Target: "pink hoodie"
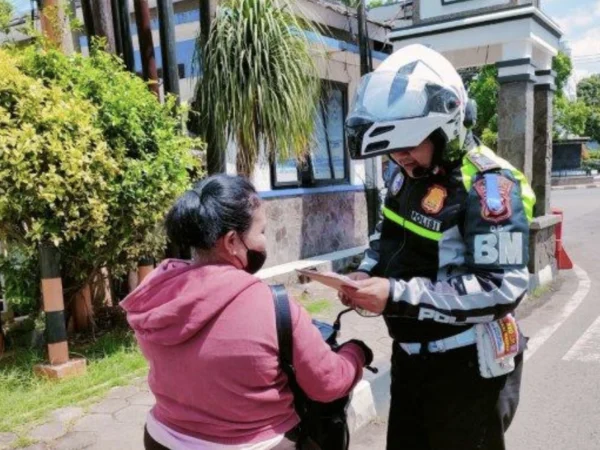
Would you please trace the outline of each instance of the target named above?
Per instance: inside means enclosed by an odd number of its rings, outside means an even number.
[[[178,260],[166,260],[148,276],[121,304],[150,367],[149,385],[157,400],[153,413],[155,418],[173,430],[208,441],[224,444],[243,444],[263,441],[289,431],[299,422],[293,408],[293,398],[278,362],[278,347],[272,294],[268,286],[257,278],[231,266],[223,265],[201,266]],[[294,302],[290,302],[293,324],[294,364],[299,384],[312,399],[328,402],[348,394],[361,377],[364,358],[361,348],[353,344],[346,345],[337,353],[332,352],[322,339],[306,311]]]

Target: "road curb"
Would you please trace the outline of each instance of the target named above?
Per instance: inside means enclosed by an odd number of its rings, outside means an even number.
[[[378,373],[365,372],[363,378],[357,385],[353,391],[350,405],[348,409],[348,422],[351,434],[353,434],[359,431],[373,421],[376,417],[386,417],[389,409],[390,400],[391,366],[389,360],[379,360],[372,365],[378,368]]]
[[[587,184],[583,185],[577,185],[557,186],[552,186],[551,190],[567,190],[588,189],[593,189],[600,188],[600,184]]]

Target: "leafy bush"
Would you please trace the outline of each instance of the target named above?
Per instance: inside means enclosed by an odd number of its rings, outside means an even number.
[[[8,304],[9,309],[17,316],[23,316],[33,314],[40,310],[40,297],[39,268],[37,263],[37,259],[26,253],[25,249],[15,248],[9,248],[5,255],[0,256],[0,272],[3,276],[3,295]]]
[[[582,169],[583,169],[589,172],[593,170],[597,170],[600,171],[600,159],[588,159],[590,160],[583,161],[582,164]]]
[[[589,159],[593,159],[600,160],[600,150],[588,150]]]
[[[116,160],[112,157],[100,131],[95,125],[93,120],[98,111],[91,103],[81,98],[72,96],[55,87],[45,86],[42,82],[24,74],[17,67],[17,60],[0,49],[0,229],[7,240],[35,245],[46,240],[59,244],[85,236],[100,246],[108,234],[107,220],[109,211],[106,203],[110,195],[110,183],[119,171]]]
[[[125,273],[142,256],[159,256],[166,245],[161,225],[164,215],[176,197],[201,173],[191,151],[203,146],[183,133],[181,113],[171,97],[162,105],[148,89],[145,81],[126,71],[119,59],[96,48],[89,58],[81,55],[67,56],[57,51],[32,47],[0,52],[0,233],[8,242],[17,242],[27,247],[29,255],[35,255],[37,244],[48,240],[61,247],[64,283],[68,296],[99,272],[100,267],[108,267],[113,275]]]

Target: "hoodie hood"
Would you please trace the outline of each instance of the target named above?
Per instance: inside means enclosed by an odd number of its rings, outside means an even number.
[[[172,346],[182,344],[194,336],[214,319],[241,293],[253,284],[262,282],[257,278],[230,265],[207,265],[203,266],[187,261],[170,259],[164,261],[131,293],[119,305],[126,311],[129,324],[135,331],[139,338],[161,345]]]

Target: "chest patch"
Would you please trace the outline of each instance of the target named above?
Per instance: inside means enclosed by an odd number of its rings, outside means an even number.
[[[421,206],[424,211],[429,214],[434,215],[440,213],[444,206],[447,195],[447,190],[442,186],[437,184],[430,187],[429,188],[427,193],[421,202]]]
[[[514,186],[514,182],[503,176],[496,176],[496,183],[494,196],[499,195],[499,203],[496,208],[492,209],[489,201],[490,192],[488,192],[488,187],[486,183],[486,179],[482,178],[474,184],[474,188],[480,199],[482,218],[488,222],[499,223],[511,217],[512,213],[511,192]]]
[[[442,222],[438,220],[426,216],[416,211],[412,211],[411,216],[411,220],[415,223],[423,227],[433,231],[438,232],[441,230]]]

